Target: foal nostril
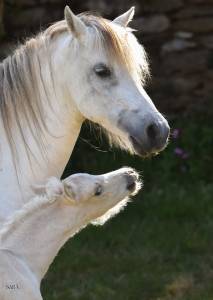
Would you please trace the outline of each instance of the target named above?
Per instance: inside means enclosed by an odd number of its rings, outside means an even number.
[[[154,123],[150,124],[147,128],[147,135],[149,139],[154,140],[158,137],[159,133],[159,127]]]
[[[131,191],[131,192],[135,190],[136,186],[136,181],[137,179],[135,175],[126,174],[125,177],[126,177],[127,185],[127,187],[126,185],[127,190]]]

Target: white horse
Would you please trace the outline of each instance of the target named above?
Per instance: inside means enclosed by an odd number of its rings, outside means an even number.
[[[148,65],[144,49],[137,41],[128,25],[133,17],[134,7],[113,21],[87,14],[74,15],[68,7],[65,7],[65,20],[56,23],[36,37],[29,40],[0,64],[0,112],[1,116],[0,129],[0,225],[10,215],[25,204],[33,196],[31,185],[44,182],[50,176],[60,177],[71,154],[83,122],[88,119],[102,126],[117,144],[133,153],[145,156],[159,152],[166,146],[169,132],[168,123],[155,107],[142,85],[148,73]]]
[[[45,193],[34,198],[26,204],[12,216],[11,220],[4,225],[0,232],[0,300],[41,300],[40,285],[42,279],[60,248],[73,235],[92,221],[96,223],[103,223],[113,215],[122,209],[127,204],[129,194],[135,194],[141,186],[138,180],[138,174],[133,170],[129,168],[124,168],[113,172],[97,176],[93,176],[88,174],[76,174],[69,177],[62,182],[56,178],[52,178],[47,184]]]

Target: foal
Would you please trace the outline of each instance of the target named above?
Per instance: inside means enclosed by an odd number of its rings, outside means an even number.
[[[52,177],[47,183],[43,189],[43,194],[35,197],[31,201],[24,205],[22,209],[16,212],[10,220],[4,224],[3,228],[0,232],[0,300],[41,300],[40,283],[57,253],[64,243],[77,232],[91,222],[98,224],[102,224],[113,215],[119,212],[126,204],[128,200],[128,196],[136,193],[139,189],[141,185],[138,179],[138,175],[132,168],[123,168],[113,172],[97,176],[86,174],[75,174],[62,181]]]

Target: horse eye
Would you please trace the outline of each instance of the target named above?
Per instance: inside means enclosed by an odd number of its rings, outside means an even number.
[[[94,195],[97,196],[101,195],[103,190],[101,185],[98,184],[96,187]]]
[[[97,76],[99,76],[101,78],[106,78],[110,77],[112,73],[110,69],[104,64],[99,64],[95,66],[94,69],[95,72]]]

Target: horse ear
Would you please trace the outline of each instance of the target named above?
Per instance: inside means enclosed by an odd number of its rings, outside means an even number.
[[[115,19],[114,18],[113,23],[119,24],[120,25],[124,27],[128,27],[126,26],[130,23],[128,22],[131,22],[134,16],[135,11],[135,7],[134,6],[132,7],[125,13],[121,15]]]
[[[65,19],[67,23],[67,25],[72,34],[77,38],[81,37],[82,36],[86,33],[86,28],[85,24],[81,21],[79,17],[74,14],[69,7],[70,6],[66,6],[64,11]]]

